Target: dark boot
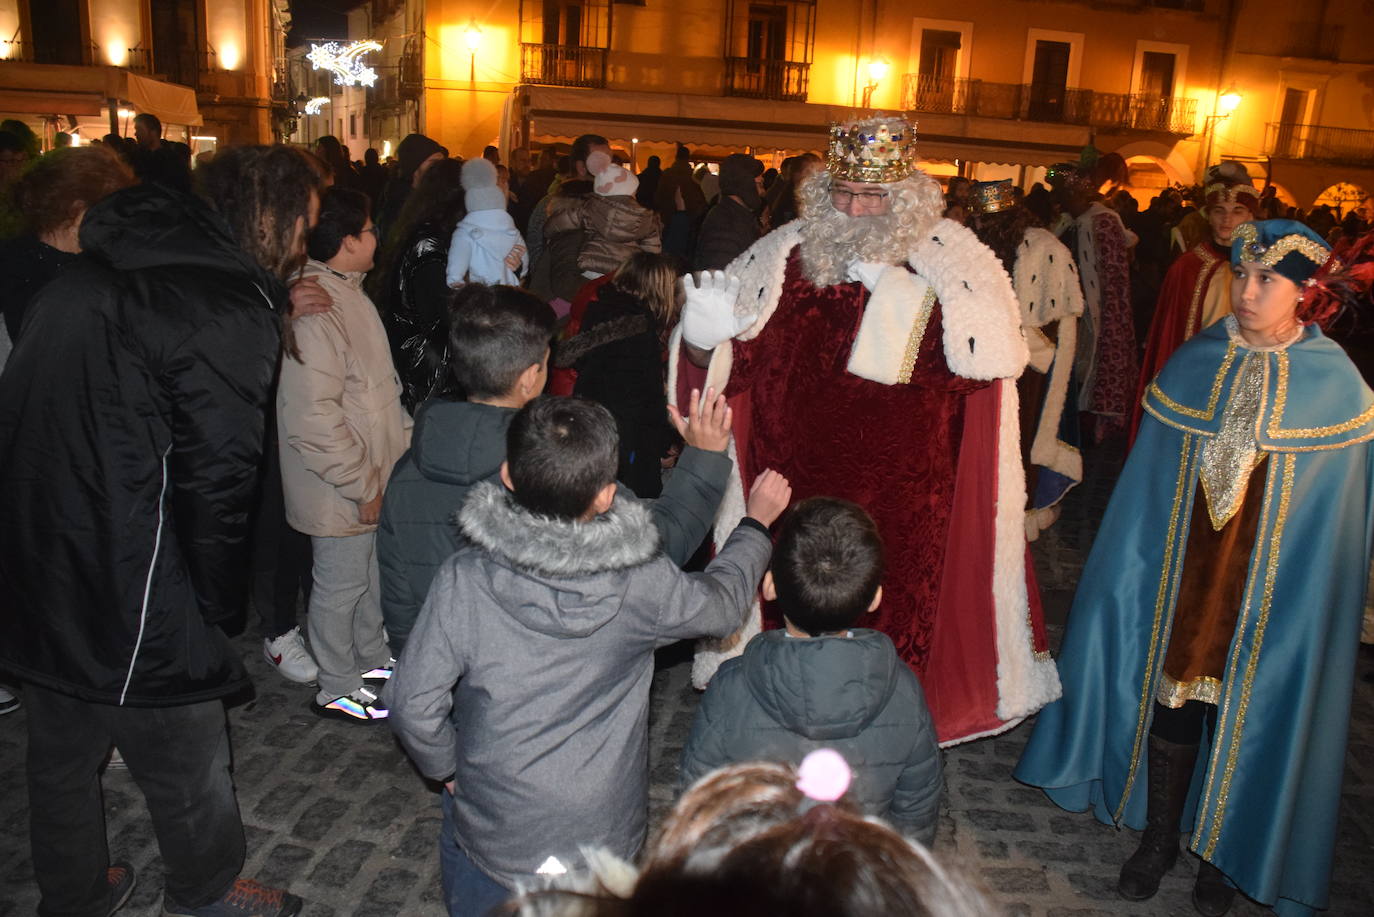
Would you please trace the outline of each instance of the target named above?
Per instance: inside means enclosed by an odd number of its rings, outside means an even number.
[[[1196,910],[1206,917],[1222,917],[1229,909],[1234,899],[1235,889],[1229,885],[1222,872],[1205,860],[1201,859],[1192,895],[1192,899]]]
[[[1138,848],[1122,867],[1118,887],[1119,895],[1128,900],[1146,900],[1156,895],[1161,877],[1176,863],[1179,849],[1180,821],[1198,750],[1198,745],[1179,745],[1150,735],[1148,749],[1147,822]]]

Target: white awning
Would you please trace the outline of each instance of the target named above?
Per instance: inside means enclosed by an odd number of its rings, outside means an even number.
[[[708,146],[726,152],[748,148],[824,151],[829,124],[854,117],[856,110],[843,106],[668,93],[646,93],[525,85],[516,88],[516,96],[529,123],[530,139],[543,141],[570,140],[583,133],[599,133],[623,146],[636,137],[641,142],[684,143],[695,149]],[[1047,166],[1065,160],[1075,160],[1091,136],[1084,126],[908,113],[917,123],[917,153],[922,159],[938,161],[962,160],[993,163]]]
[[[60,115],[99,116],[107,100],[113,98],[130,105],[139,111],[154,114],[165,124],[196,126],[202,124],[194,89],[135,74],[121,68],[102,66],[76,66],[14,62],[0,64],[0,112]]]

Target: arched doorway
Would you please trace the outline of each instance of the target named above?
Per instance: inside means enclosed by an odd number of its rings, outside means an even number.
[[[1325,205],[1330,207],[1338,222],[1353,210],[1359,210],[1363,219],[1368,222],[1374,210],[1374,201],[1369,192],[1360,186],[1345,182],[1339,182],[1326,188],[1313,202],[1313,207]]]

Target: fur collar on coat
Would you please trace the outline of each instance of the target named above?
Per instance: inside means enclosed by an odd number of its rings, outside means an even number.
[[[611,510],[588,522],[570,521],[537,515],[518,505],[502,485],[490,481],[476,484],[458,516],[459,527],[468,539],[491,553],[507,559],[514,567],[541,575],[559,577],[587,576],[641,565],[659,554],[659,535],[646,505],[624,492],[618,493]]]

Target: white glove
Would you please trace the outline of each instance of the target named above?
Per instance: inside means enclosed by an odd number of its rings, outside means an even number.
[[[682,277],[686,296],[682,318],[683,339],[693,347],[708,351],[729,340],[752,324],[752,318],[736,316],[734,306],[740,287],[740,279],[735,276],[728,276],[722,271],[702,271],[696,281],[690,273]]]
[[[876,288],[880,277],[891,265],[874,262],[855,261],[848,266],[846,272],[846,280],[862,282],[871,294]]]

